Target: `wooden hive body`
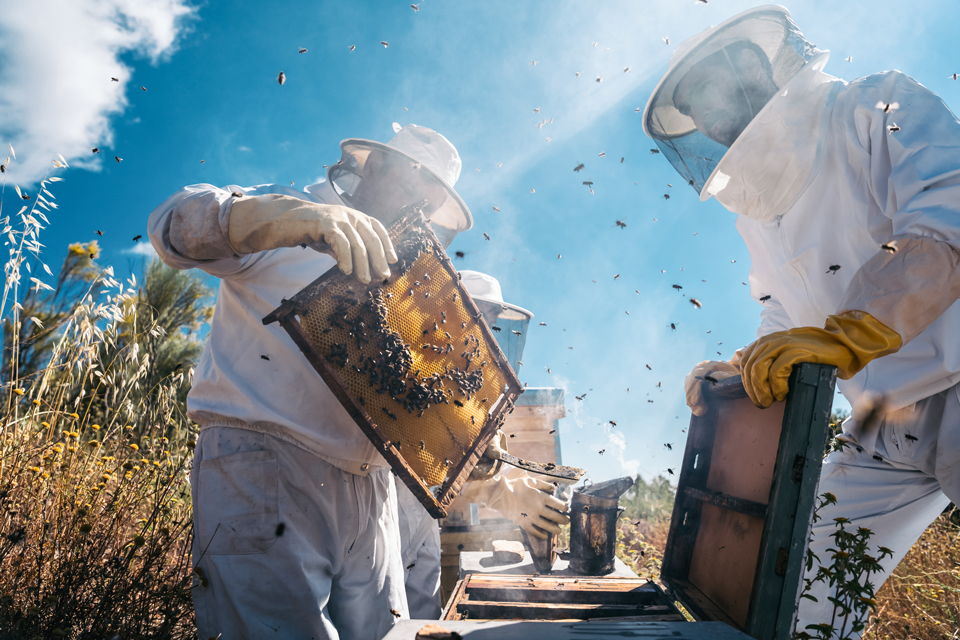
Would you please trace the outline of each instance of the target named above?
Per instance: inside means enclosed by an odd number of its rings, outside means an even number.
[[[764,410],[754,406],[747,396],[739,376],[715,384],[707,390],[708,411],[691,421],[660,578],[672,594],[699,620],[723,621],[760,640],[789,640],[793,632],[836,379],[836,368],[825,365],[803,364],[793,368],[788,399]]]

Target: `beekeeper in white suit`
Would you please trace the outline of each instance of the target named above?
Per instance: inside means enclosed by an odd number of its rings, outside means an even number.
[[[829,54],[806,41],[784,7],[768,6],[751,9],[684,42],[670,59],[669,70],[654,90],[645,110],[643,128],[704,202],[712,196],[738,215],[736,224],[751,254],[751,295],[764,306],[757,341],[743,349],[735,362],[701,362],[687,378],[688,403],[696,414],[703,411],[701,380],[706,374],[715,379],[741,373],[750,398],[760,407],[785,398],[791,365],[804,361],[837,365],[840,389],[856,410],[842,427],[851,446],[826,458],[819,489],[838,498],[814,528],[812,548],[825,563],[836,516],[873,531],[872,546],[893,549],[894,557],[883,562],[883,574],[871,577],[877,589],[924,530],[951,500],[960,503],[960,304],[960,124],[941,99],[905,74],[890,70],[847,83],[822,72]],[[798,629],[831,620],[832,608],[825,585],[818,583],[813,593],[819,602],[801,601]],[[887,411],[875,428],[861,429],[859,407],[882,395]]]
[[[453,189],[462,167],[457,151],[447,139],[429,128],[408,125],[386,144],[360,139],[343,140],[341,161],[328,169],[325,180],[300,191],[280,185],[250,187],[199,185],[182,188],[150,214],[150,239],[165,264],[178,269],[199,268],[221,279],[211,330],[188,397],[188,416],[200,425],[192,475],[195,537],[193,557],[198,576],[193,592],[200,638],[327,638],[379,640],[399,616],[408,617],[400,552],[395,481],[384,461],[279,325],[264,326],[260,319],[334,265],[364,282],[389,276],[389,264],[397,259],[384,227],[405,205],[427,200],[425,211],[442,240],[473,226],[470,211]]]
[[[548,533],[560,534],[560,525],[569,523],[566,504],[551,494],[556,486],[549,481],[524,474],[498,474],[497,450],[507,450],[507,438],[501,431],[493,446],[487,449],[484,460],[471,475],[461,494],[461,499],[469,503],[483,503],[496,510],[535,537],[546,538]],[[439,619],[442,606],[440,595],[441,573],[441,551],[438,521],[433,518],[405,486],[398,484],[402,557],[405,569],[405,586],[411,619]],[[493,276],[474,271],[464,270],[459,272],[462,283],[475,302],[488,325],[495,326],[503,308],[518,314],[532,314],[524,309],[504,302],[499,282]]]

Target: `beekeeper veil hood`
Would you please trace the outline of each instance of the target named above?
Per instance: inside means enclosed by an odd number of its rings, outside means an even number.
[[[646,106],[643,123],[644,132],[654,140],[662,152],[680,174],[699,193],[716,166],[737,137],[772,96],[810,60],[822,52],[805,39],[785,8],[773,4],[751,9],[684,41],[672,55],[667,72],[654,90]]]
[[[328,169],[328,180],[339,196],[349,205],[389,225],[403,206],[427,200],[428,206],[423,210],[445,248],[458,233],[470,229],[473,224],[471,212],[454,188],[461,171],[461,160],[455,147],[444,136],[429,128],[410,124],[397,130],[395,135],[387,144],[365,139],[346,139],[341,142],[342,159]]]

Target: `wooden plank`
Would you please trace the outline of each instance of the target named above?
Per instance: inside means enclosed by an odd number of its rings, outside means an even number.
[[[539,589],[554,590],[558,588],[565,588],[578,591],[622,592],[659,593],[659,590],[653,582],[637,578],[605,578],[561,577],[543,576],[535,577],[506,574],[469,574],[469,589]]]
[[[722,508],[758,518],[765,518],[767,510],[767,505],[752,501],[728,495],[720,492],[705,490],[694,487],[685,487],[684,494],[691,499],[709,503]]]
[[[736,399],[749,397],[742,383],[742,379],[740,375],[736,375],[713,384],[709,388],[710,394],[727,399]]]
[[[758,564],[749,620],[744,630],[759,640],[770,640],[789,637],[800,591],[813,510],[836,379],[836,369],[825,365],[803,364],[794,368],[789,381],[791,392],[788,397],[767,518]]]
[[[460,616],[456,608],[458,602],[465,598],[466,586],[470,576],[466,579],[457,581],[456,585],[442,613],[441,620],[459,620]]]
[[[734,628],[739,629],[739,625],[700,591],[698,587],[688,580],[675,578],[666,578],[662,580],[668,588],[667,594],[681,603],[696,620],[701,621],[708,620],[722,622]]]
[[[549,620],[603,618],[649,616],[646,620],[663,620],[665,615],[669,620],[680,620],[683,616],[673,612],[669,606],[663,605],[647,606],[625,605],[606,605],[559,603],[531,603],[469,600],[456,605],[462,620],[465,613],[467,619],[498,619]]]

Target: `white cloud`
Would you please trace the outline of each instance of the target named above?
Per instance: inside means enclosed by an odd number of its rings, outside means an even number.
[[[90,153],[92,147],[109,148],[112,142],[111,118],[123,112],[128,105],[127,91],[139,90],[139,85],[128,86],[132,70],[121,62],[121,54],[134,52],[157,63],[172,53],[187,22],[196,12],[182,0],[35,0],[27,2],[6,3],[0,15],[0,57],[4,61],[0,74],[0,141],[14,144],[20,158],[10,165],[10,178],[25,185],[41,179],[58,152],[74,165],[96,170],[102,159]]]
[[[122,253],[149,257],[156,257],[158,254],[150,242],[140,242],[131,247],[122,251]]]
[[[245,146],[239,146],[238,149],[239,151],[244,152],[250,152],[253,150],[249,147]]]

